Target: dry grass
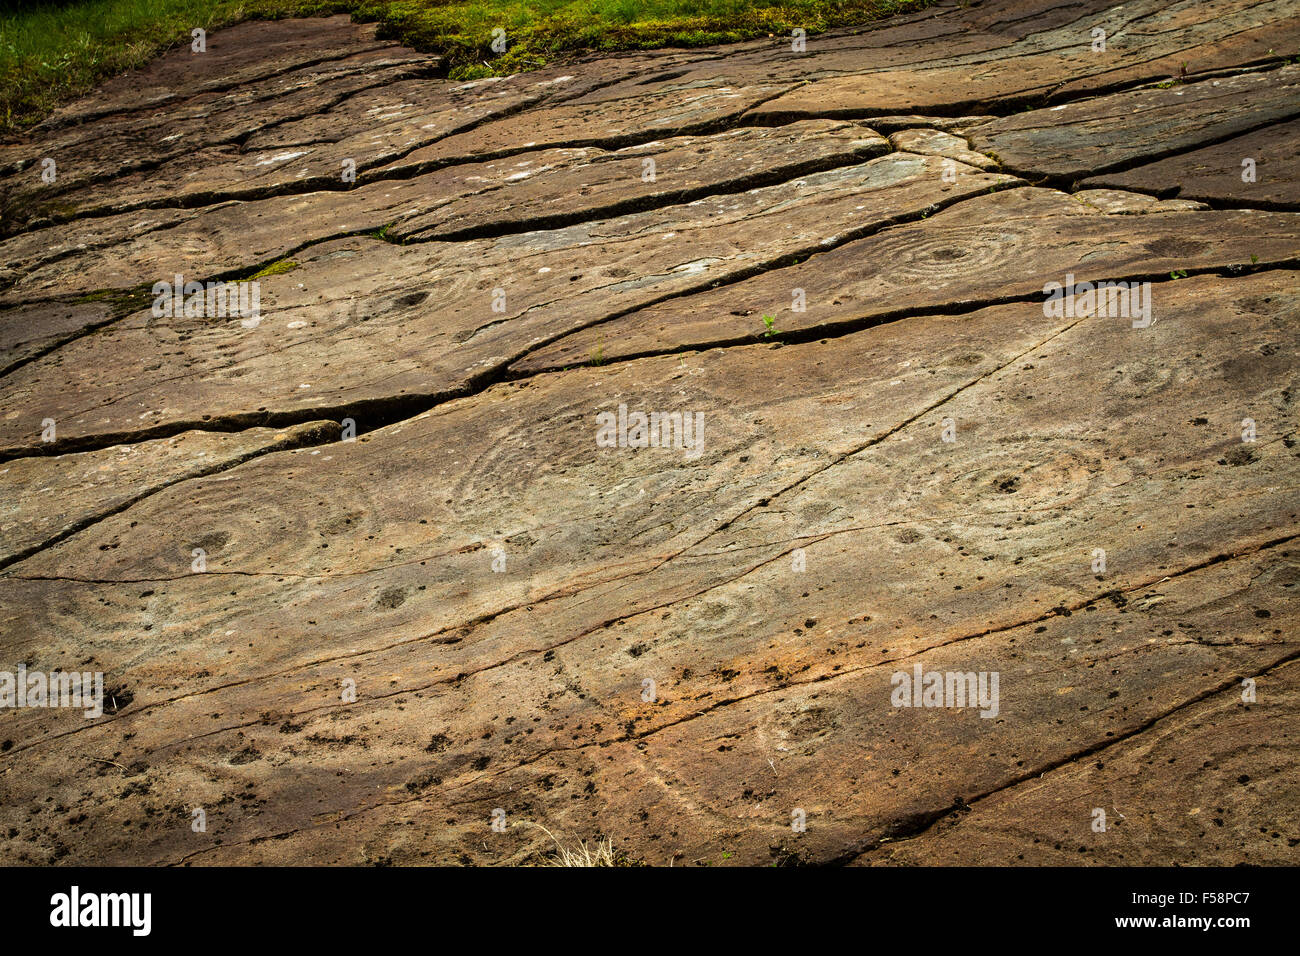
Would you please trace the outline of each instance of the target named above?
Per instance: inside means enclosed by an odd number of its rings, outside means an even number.
[[[522,821],[512,824],[538,828],[548,835],[557,848],[554,853],[546,857],[536,865],[554,867],[612,867],[632,865],[615,852],[611,838],[601,838],[593,846],[581,840],[574,849],[561,843],[550,830],[540,824],[528,821]]]

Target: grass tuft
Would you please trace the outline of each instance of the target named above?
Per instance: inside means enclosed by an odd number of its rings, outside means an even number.
[[[589,845],[586,841],[580,841],[575,849],[564,845],[543,825],[529,821],[521,821],[511,825],[521,825],[540,829],[550,837],[556,848],[553,853],[545,857],[539,865],[551,867],[617,867],[638,865],[614,849],[611,838],[602,838],[593,845]]]

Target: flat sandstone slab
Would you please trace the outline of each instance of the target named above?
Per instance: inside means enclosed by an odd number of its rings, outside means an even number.
[[[1227,687],[1162,719],[1142,735],[1118,742],[1084,761],[1067,765],[956,810],[919,835],[878,848],[857,858],[854,864],[943,866],[975,859],[986,865],[1103,865],[1118,866],[1195,865],[1202,847],[1229,866],[1292,865],[1298,821],[1293,794],[1300,780],[1291,743],[1300,732],[1300,665],[1293,659],[1265,670],[1256,680],[1255,703],[1246,703],[1241,682],[1224,680]],[[1251,568],[1266,576],[1265,589],[1285,578],[1284,587],[1296,587],[1296,551],[1285,564],[1260,564]],[[1238,581],[1235,595],[1215,587],[1215,598],[1234,601],[1233,610],[1260,611],[1242,598],[1263,599],[1264,589],[1252,590],[1248,582]],[[1269,731],[1261,734],[1260,719],[1268,721]],[[1163,770],[1158,776],[1150,771],[1157,763]]]
[[[937,18],[951,26],[969,21],[962,37],[910,37],[895,50],[871,51],[840,67],[843,74],[819,77],[757,107],[751,115],[769,121],[814,115],[856,117],[903,112],[975,112],[993,103],[1005,109],[1106,92],[1140,83],[1225,69],[1256,62],[1284,62],[1282,53],[1300,42],[1300,23],[1290,0],[1259,3],[1242,0],[1214,4],[1136,0],[1127,3],[1027,4],[1011,0]],[[1093,49],[1097,28],[1105,32],[1105,49]],[[905,38],[906,26],[891,38],[896,42]],[[816,37],[808,45],[816,50]]]
[[[1294,0],[945,0],[864,28],[718,47],[578,58],[514,77],[440,80],[437,62],[340,18],[248,25],[211,35],[206,59],[181,48],[87,96],[0,150],[0,666],[103,673],[103,714],[58,707],[0,707],[0,862],[15,864],[515,864],[542,861],[555,845],[608,836],[628,859],[655,864],[1284,863],[1294,857],[1296,763],[1285,750],[1295,726],[1300,519],[1296,416],[1299,232],[1291,187],[1300,31]],[[257,278],[260,318],[152,313],[152,285],[180,273],[190,281]],[[1070,282],[1137,282],[1152,322],[1078,295],[1077,309],[1043,303],[1048,285]],[[917,673],[971,676],[969,697],[899,699]],[[1240,183],[1242,157],[1257,158],[1256,183]]]
[[[1300,120],[1277,124],[1216,144],[1124,171],[1086,179],[1080,185],[1086,188],[1103,187],[1136,190],[1162,196],[1219,203],[1300,208],[1300,176],[1294,159],[1300,152]]]
[[[763,863],[795,806],[817,821],[797,852],[822,863],[867,849],[902,820],[944,815],[954,796],[996,791],[1115,737],[1126,737],[1239,675],[1262,673],[1297,650],[1289,635],[1292,543],[1300,534],[1284,395],[1297,386],[1284,345],[1294,336],[1300,305],[1288,272],[1240,278],[1227,298],[1208,294],[1217,276],[1170,283],[1174,318],[1140,331],[1105,317],[1048,319],[1035,304],[1007,303],[961,317],[920,316],[823,343],[666,357],[501,385],[347,444],[267,455],[215,477],[173,486],[14,567],[3,581],[4,628],[45,666],[93,655],[132,703],[99,721],[35,710],[13,717],[17,841],[7,844],[16,860],[47,857],[36,786],[75,810],[120,783],[56,745],[73,719],[82,745],[113,754],[144,787],[86,819],[71,844],[89,859],[360,862],[367,858],[516,861],[542,847],[528,835],[466,850],[467,838],[510,791],[509,816],[577,828],[592,816],[625,821],[617,837],[632,856],[660,863],[732,840],[741,862]],[[914,664],[1003,674],[1000,721],[967,710],[894,708],[891,675]],[[596,448],[594,414],[617,403],[703,412],[703,452]],[[201,843],[184,827],[122,828],[158,793],[182,792],[203,806],[253,784],[262,813],[216,812]],[[386,824],[433,811],[441,822],[412,844]],[[189,547],[208,542],[207,573],[190,573]],[[1258,444],[1240,441],[1239,415],[1257,420]],[[357,704],[339,702],[341,679],[357,681]],[[149,624],[154,652],[124,640]],[[1105,574],[1090,567],[1097,546],[1111,555]],[[653,704],[640,697],[645,677],[661,688]],[[57,596],[57,619],[30,594]],[[677,815],[671,844],[661,842],[669,812]],[[945,418],[956,422],[957,442],[942,440]]]
[[[252,428],[232,433],[190,431],[170,438],[70,455],[20,458],[0,464],[0,488],[5,502],[0,507],[0,567],[7,566],[174,483],[219,472],[264,453],[338,438],[337,422],[316,422],[283,429]]]
[[[1009,116],[968,130],[972,148],[995,157],[1005,169],[1022,174],[1073,179],[1181,152],[1300,115],[1300,66],[1293,66],[1182,85],[1125,92]]]
[[[1008,177],[967,169],[955,185],[942,181],[942,159],[895,152],[864,163],[804,175],[791,182],[558,229],[491,239],[396,246],[368,236],[316,245],[297,256],[295,269],[260,279],[262,322],[250,330],[235,318],[154,318],[149,311],[133,314],[22,367],[0,381],[0,401],[17,414],[0,419],[0,446],[14,453],[37,446],[41,420],[53,416],[60,424],[58,451],[113,440],[156,437],[212,420],[278,425],[332,416],[346,405],[360,423],[391,412],[381,403],[456,394],[550,338],[662,299],[753,272],[787,256],[807,256],[844,227],[861,232],[1012,181]]]
[[[194,210],[144,210],[76,221],[0,240],[0,255],[7,259],[13,284],[0,295],[0,302],[147,285],[180,274],[193,278],[252,272],[312,243],[347,235],[381,232],[390,241],[428,241],[537,230],[688,201],[712,193],[736,192],[790,180],[801,174],[858,163],[888,151],[887,141],[866,127],[842,121],[811,121],[782,127],[741,129],[710,136],[675,137],[610,152],[594,147],[532,151],[497,160],[460,164],[404,180],[381,180],[345,192],[327,191],[225,203]]]
[[[561,338],[511,365],[520,373],[580,364],[596,354],[609,360],[659,352],[760,340],[767,332],[762,316],[772,316],[776,342],[782,334],[813,335],[926,309],[967,307],[1004,298],[1041,298],[1047,281],[1065,282],[1072,273],[1078,282],[1168,277],[1172,271],[1295,261],[1300,220],[1290,213],[1188,210],[1185,203],[1160,204],[1144,196],[1136,197],[1150,213],[1126,216],[1054,190],[1019,188],[976,197],[919,222],[894,227],[782,269],[638,310]],[[1155,318],[1167,314],[1162,298],[1169,286],[1159,283],[1152,294]]]

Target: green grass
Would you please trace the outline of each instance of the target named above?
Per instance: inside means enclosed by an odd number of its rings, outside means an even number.
[[[104,78],[137,67],[169,48],[188,45],[195,26],[210,30],[248,19],[350,13],[355,21],[379,23],[379,35],[444,57],[452,79],[508,74],[534,68],[567,54],[677,46],[699,46],[768,36],[787,36],[797,27],[812,35],[832,27],[857,25],[926,5],[933,0],[480,0],[471,3],[454,0],[58,0],[10,5],[0,0],[0,133],[12,133],[39,121],[58,105],[83,94]],[[499,54],[491,50],[494,27],[506,30],[507,51]]]
[[[286,259],[275,262],[259,271],[251,277],[252,280],[283,274],[291,271],[297,267],[298,263],[290,259]]]

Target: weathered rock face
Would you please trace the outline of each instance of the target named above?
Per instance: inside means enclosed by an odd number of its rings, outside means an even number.
[[[754,115],[770,119],[815,115],[859,116],[905,112],[981,112],[981,106],[995,102],[1017,106],[1046,99],[1070,99],[1151,81],[1266,62],[1279,63],[1278,51],[1295,47],[1300,31],[1293,4],[1287,0],[1255,5],[1138,0],[1130,3],[1086,2],[1067,5],[1005,0],[980,4],[976,12],[938,11],[892,27],[870,31],[855,43],[855,54],[826,52],[822,72],[814,59],[803,74],[813,80],[756,108]]]
[[[134,314],[29,363],[0,381],[0,400],[18,413],[0,423],[0,446],[17,455],[41,447],[41,422],[52,417],[61,424],[53,450],[75,449],[132,435],[159,436],[219,419],[227,424],[306,421],[350,409],[366,429],[414,402],[432,402],[477,384],[535,345],[660,300],[755,272],[824,247],[845,226],[858,234],[1012,180],[968,168],[955,186],[943,183],[939,158],[895,154],[814,174],[781,184],[559,229],[462,242],[433,242],[396,247],[374,236],[316,244],[296,256],[296,269],[260,280],[264,319],[251,330],[239,318],[155,318],[150,310]],[[577,361],[599,360],[599,341]],[[66,370],[76,378],[52,388]]]
[[[253,428],[234,433],[191,431],[169,439],[135,445],[119,445],[77,455],[21,458],[0,467],[7,493],[4,512],[0,514],[0,531],[5,535],[0,551],[0,567],[6,566],[148,496],[171,484],[228,469],[263,453],[338,439],[341,430],[335,422],[318,422],[280,430]]]
[[[1300,115],[1300,66],[1290,65],[1273,70],[1158,89],[1145,89],[1115,94],[997,119],[968,130],[972,146],[997,158],[1003,166],[1026,175],[1076,178],[1156,159]]]
[[[437,65],[340,18],[243,26],[209,38],[209,60],[178,53],[65,109],[8,152],[0,177],[7,219],[0,287],[0,670],[103,672],[104,711],[0,707],[0,859],[8,863],[524,863],[549,851],[540,823],[569,843],[605,834],[632,861],[765,863],[1294,863],[1300,820],[1294,805],[1299,549],[1294,343],[1300,320],[1300,221],[1294,208],[1294,67],[1282,64],[1295,5],[1006,2],[937,6],[863,31],[734,47],[592,58],[509,79],[455,85],[433,77]],[[154,282],[256,280],[258,315],[154,314]],[[43,193],[38,160],[49,154],[60,177]]]
[[[942,130],[926,128],[904,129],[890,135],[889,142],[897,150],[945,157],[964,164],[986,170],[997,169],[998,163],[986,155],[971,150],[964,138]]]
[[[522,372],[577,364],[599,347],[607,359],[749,341],[765,334],[763,315],[772,317],[777,331],[802,337],[849,329],[928,309],[960,309],[1008,298],[1041,299],[1046,282],[1064,283],[1068,274],[1089,282],[1167,277],[1171,272],[1245,267],[1253,261],[1277,264],[1295,261],[1300,219],[1292,214],[1245,211],[1186,211],[1186,203],[1175,203],[1168,213],[1148,197],[1138,197],[1154,214],[1142,216],[1120,215],[1054,190],[1023,188],[974,197],[922,221],[878,232],[784,269],[775,269],[727,286],[669,300],[563,338],[532,353],[516,366]],[[1165,285],[1152,296],[1156,315],[1164,313]]]
[[[8,373],[21,364],[49,351],[89,330],[113,320],[113,309],[107,301],[38,302],[0,312],[0,363],[3,367],[3,373]]]
[[[200,255],[217,274],[242,274],[301,249],[304,233],[316,239],[383,231],[389,241],[419,241],[527,231],[603,218],[639,209],[677,205],[690,199],[785,183],[802,173],[854,164],[887,151],[887,141],[868,128],[844,121],[809,121],[776,128],[748,128],[706,137],[677,137],[619,150],[591,148],[541,150],[483,163],[463,163],[407,180],[383,180],[345,193],[322,191],[185,210],[150,210],[82,220],[15,236],[1,243],[14,283],[0,298],[17,300],[75,290],[136,287],[184,270]],[[107,244],[115,250],[111,261],[102,254]]]
[[[340,16],[327,21],[248,23],[214,34],[204,55],[167,55],[134,76],[117,78],[79,102],[59,110],[38,127],[39,134],[28,141],[0,146],[4,224],[7,229],[22,225],[40,213],[66,215],[96,207],[93,196],[120,188],[138,172],[145,173],[208,150],[238,153],[237,143],[264,128],[273,128],[347,100],[366,90],[430,71],[431,59],[375,41],[373,28],[355,28]],[[58,177],[53,184],[41,181],[39,163],[46,157],[55,159]],[[158,195],[172,191],[155,181]]]
[[[1087,179],[1082,185],[1116,188],[1245,207],[1300,209],[1300,176],[1293,163],[1286,163],[1285,157],[1300,154],[1300,120],[1271,125],[1215,145],[1208,146],[1124,171]]]

